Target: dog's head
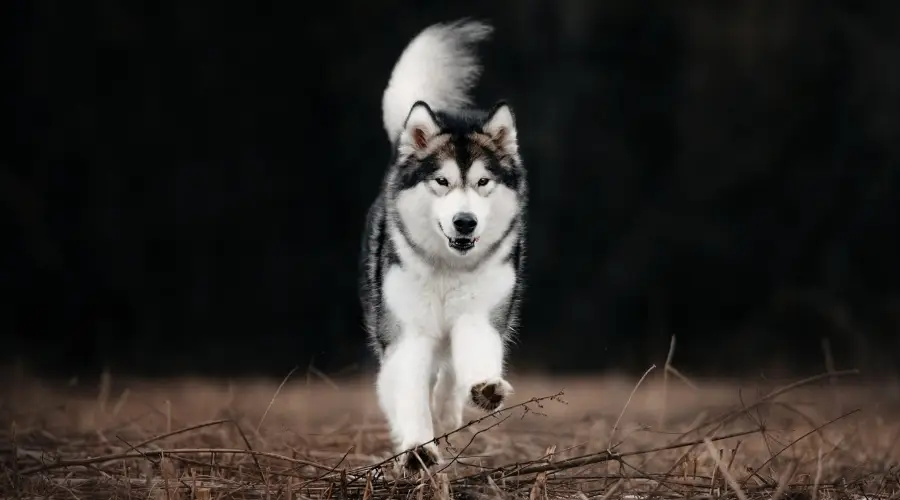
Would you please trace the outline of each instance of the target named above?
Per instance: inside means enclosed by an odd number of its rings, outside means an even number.
[[[410,243],[426,250],[432,254],[454,260],[477,259],[499,243],[514,229],[524,202],[525,186],[524,171],[518,151],[517,130],[513,114],[507,103],[499,102],[487,113],[452,114],[434,113],[425,102],[417,102],[412,107],[397,143],[395,174],[392,181],[396,209]]]

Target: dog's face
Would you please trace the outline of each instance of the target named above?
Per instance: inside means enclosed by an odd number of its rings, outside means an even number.
[[[397,210],[408,240],[429,253],[455,260],[473,260],[492,250],[513,230],[523,201],[520,196],[524,191],[524,173],[518,153],[517,134],[512,112],[506,104],[500,102],[488,114],[462,117],[436,116],[424,102],[413,105],[398,143],[396,174],[392,182]]]

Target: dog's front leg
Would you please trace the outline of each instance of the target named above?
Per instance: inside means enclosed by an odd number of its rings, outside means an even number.
[[[507,396],[512,393],[512,387],[503,377],[505,345],[500,335],[487,318],[479,315],[470,314],[459,317],[451,332],[451,347],[453,362],[457,380],[457,394],[474,406],[486,411],[493,411],[499,408]]]
[[[426,467],[437,463],[439,459],[437,446],[433,443],[422,445],[434,438],[432,418],[430,407],[430,383],[433,378],[436,340],[413,331],[407,330],[387,348],[377,379],[377,392],[380,405],[388,420],[391,436],[397,452],[415,448],[416,456],[411,453],[402,458],[402,462],[405,467],[413,470],[421,467],[423,462]]]

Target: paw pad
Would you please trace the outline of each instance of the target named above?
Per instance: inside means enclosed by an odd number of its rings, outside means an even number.
[[[403,461],[403,468],[411,472],[421,470],[423,467],[427,468],[437,464],[439,460],[434,445],[420,445],[413,450],[405,454]]]
[[[508,394],[511,393],[511,387],[504,381],[500,380],[495,382],[485,382],[473,385],[470,391],[471,400],[474,405],[486,411],[493,411],[500,407]]]

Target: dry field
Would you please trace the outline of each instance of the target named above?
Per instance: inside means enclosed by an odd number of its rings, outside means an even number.
[[[900,445],[900,387],[895,382],[863,385],[850,374],[811,377],[803,381],[757,379],[742,384],[692,381],[652,372],[646,379],[510,377],[517,391],[507,408],[488,416],[470,412],[473,423],[439,441],[447,464],[423,476],[397,477],[391,465],[387,435],[369,380],[335,382],[313,375],[296,374],[282,386],[276,381],[234,381],[186,380],[149,382],[105,376],[100,384],[51,385],[33,380],[7,378],[0,391],[0,497],[204,499],[211,498],[599,498],[606,499],[683,498],[900,499]]]

